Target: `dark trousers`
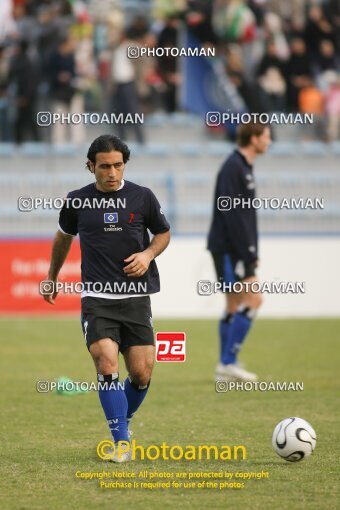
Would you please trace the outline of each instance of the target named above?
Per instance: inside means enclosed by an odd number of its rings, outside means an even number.
[[[14,127],[15,141],[19,144],[26,140],[32,140],[37,141],[38,139],[37,127],[33,102],[30,98],[25,106],[18,106],[17,109]]]
[[[115,114],[123,114],[124,118],[128,114],[134,115],[139,113],[139,100],[135,84],[134,82],[117,84],[113,97],[113,109]],[[144,136],[142,130],[142,126],[137,123],[130,124],[135,133],[137,141],[140,143],[144,143]],[[118,134],[121,139],[126,139],[127,129],[129,124],[119,123],[117,126]]]

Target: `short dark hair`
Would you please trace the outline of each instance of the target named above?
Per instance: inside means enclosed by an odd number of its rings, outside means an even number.
[[[102,152],[106,152],[117,151],[122,153],[124,164],[128,161],[130,157],[130,151],[128,147],[121,139],[116,136],[110,135],[101,135],[94,140],[88,150],[87,157],[95,166],[96,162],[96,154]],[[88,161],[86,165],[89,169]]]
[[[251,144],[251,136],[261,136],[268,125],[258,122],[259,123],[254,122],[256,123],[240,124],[237,129],[237,136],[236,140],[238,145],[241,147],[245,147]]]

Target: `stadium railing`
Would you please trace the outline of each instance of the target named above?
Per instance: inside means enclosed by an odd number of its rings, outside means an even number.
[[[319,143],[307,144],[288,142],[274,142],[268,155],[262,157],[256,162],[255,171],[258,197],[297,198],[323,198],[325,208],[312,210],[259,209],[259,227],[262,234],[325,234],[340,235],[340,176],[338,166],[338,156],[340,152],[340,143],[326,144]],[[126,169],[126,178],[153,189],[169,219],[174,234],[187,235],[205,235],[209,227],[213,206],[213,194],[216,175],[224,159],[234,148],[230,143],[208,141],[203,144],[190,141],[175,144],[163,142],[141,145],[131,143],[132,157]],[[86,146],[75,149],[71,144],[56,146],[31,142],[18,147],[12,144],[0,144],[0,184],[3,196],[0,206],[0,236],[50,236],[54,234],[58,218],[58,210],[43,210],[27,212],[19,212],[18,197],[65,197],[68,191],[82,187],[90,182],[91,176],[85,169]]]

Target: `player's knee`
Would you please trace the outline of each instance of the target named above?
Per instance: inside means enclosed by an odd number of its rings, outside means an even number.
[[[93,360],[95,364],[97,372],[103,375],[105,375],[113,373],[118,372],[118,363],[113,361],[112,359],[104,355],[92,355]]]
[[[130,371],[130,376],[132,380],[136,385],[141,386],[145,386],[149,384],[151,378],[151,374],[152,370],[145,368],[147,369],[141,370],[134,370]]]
[[[240,295],[230,293],[232,294],[226,294],[227,298],[227,312],[231,314],[232,314],[236,313],[238,309],[242,302],[242,299]]]
[[[248,299],[248,303],[247,303],[249,307],[256,310],[260,308],[263,302],[263,298],[261,294],[259,293],[251,293],[253,294],[249,294]]]
[[[262,294],[259,293],[257,294],[256,295],[255,308],[257,309],[261,307],[263,303],[263,298]]]
[[[95,342],[90,345],[90,353],[94,362],[97,372],[103,375],[106,375],[118,372],[118,347],[110,340],[106,340]]]

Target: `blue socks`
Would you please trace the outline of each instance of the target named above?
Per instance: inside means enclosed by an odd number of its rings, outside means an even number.
[[[126,397],[128,404],[127,419],[128,424],[134,414],[142,403],[147,393],[148,389],[150,385],[150,381],[146,386],[140,386],[132,381],[129,375],[125,381],[124,385],[124,389]]]
[[[252,324],[252,321],[256,311],[246,307],[242,307],[234,316],[233,321],[233,326],[232,341],[231,350],[235,357],[235,361],[238,353],[244,340],[247,335]]]
[[[230,361],[231,357],[229,352],[230,348],[232,329],[233,315],[228,313],[225,319],[220,320],[219,326],[220,344],[220,363],[225,364],[233,363],[233,361]]]
[[[220,321],[220,325],[219,329],[220,335],[220,362],[224,364],[234,364],[236,361],[237,355],[244,340],[248,333],[251,326],[255,312],[256,311],[246,307],[242,307],[238,312],[233,315],[232,314],[228,314],[225,319]]]
[[[128,403],[123,387],[118,381],[118,373],[107,375],[98,374],[98,383],[107,383],[105,389],[101,389],[100,386],[98,391],[101,404],[105,414],[114,442],[125,441],[129,442],[128,427],[127,421]]]
[[[140,386],[133,382],[129,375],[122,386],[119,382],[118,373],[108,375],[104,375],[98,374],[98,382],[107,384],[103,390],[100,386],[98,391],[101,404],[105,414],[114,442],[117,443],[120,441],[129,441],[128,424],[134,414],[142,403],[147,393],[150,383],[144,386]]]

